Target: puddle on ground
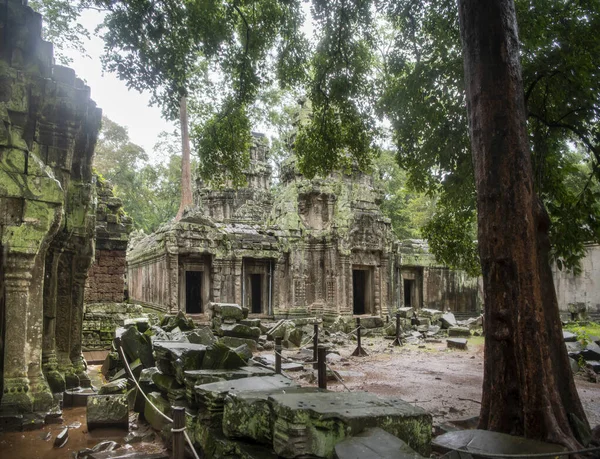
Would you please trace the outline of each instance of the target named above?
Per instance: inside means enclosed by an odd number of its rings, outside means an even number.
[[[10,432],[0,433],[0,459],[71,459],[77,451],[87,448],[91,448],[100,442],[106,440],[116,441],[120,446],[124,445],[124,438],[128,432],[122,429],[95,429],[88,433],[86,422],[86,407],[77,407],[75,408],[64,408],[63,413],[64,422],[62,424],[46,425],[41,429],[25,432]],[[159,440],[152,443],[139,443],[132,445],[132,450],[153,453],[164,451],[164,446]],[[61,448],[54,448],[54,440],[64,427],[71,425],[68,442]],[[80,427],[76,427],[80,422]]]

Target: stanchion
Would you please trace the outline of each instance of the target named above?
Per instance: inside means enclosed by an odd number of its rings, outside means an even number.
[[[277,374],[281,374],[282,370],[282,361],[281,357],[282,353],[282,337],[276,337],[275,340],[275,371]]]
[[[184,459],[185,455],[185,442],[184,434],[185,424],[185,407],[173,407],[172,410],[173,424],[172,431],[173,453],[173,459]]]
[[[403,345],[401,337],[402,331],[400,323],[400,312],[396,312],[396,336],[393,342],[393,345],[397,346],[401,346]]]
[[[318,334],[319,330],[317,321],[314,324],[313,351],[313,369],[317,369],[318,349]]]
[[[327,373],[326,362],[326,352],[327,348],[323,345],[319,345],[317,351],[317,365],[318,387],[321,389],[327,389],[327,376],[326,371]]]
[[[362,348],[361,343],[361,331],[360,318],[358,317],[356,318],[357,332],[357,347],[353,353],[350,355],[355,356],[366,356],[369,354]]]

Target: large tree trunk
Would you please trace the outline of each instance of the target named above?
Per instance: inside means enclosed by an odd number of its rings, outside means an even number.
[[[533,188],[532,166],[526,124],[526,114],[522,84],[516,19],[513,0],[459,0],[459,9],[469,121],[477,194],[479,247],[483,273],[486,333],[483,396],[479,427],[559,443],[574,449],[578,446],[580,426],[589,427],[575,387],[562,334],[557,302],[548,259],[549,244],[548,237],[549,219]],[[575,416],[581,423],[575,430]]]
[[[190,143],[188,127],[187,104],[186,96],[182,96],[180,100],[180,122],[182,141],[182,165],[181,188],[181,198],[180,207],[176,216],[176,221],[180,220],[186,207],[193,204],[191,177]]]

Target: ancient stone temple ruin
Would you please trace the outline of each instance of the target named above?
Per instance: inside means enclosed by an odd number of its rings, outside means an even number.
[[[54,65],[52,45],[41,39],[42,17],[18,0],[7,0],[0,12],[0,23],[3,31],[0,43],[0,115],[2,119],[0,130],[0,294],[0,412],[3,422],[31,422],[20,415],[35,412],[45,414],[58,411],[58,402],[52,393],[60,393],[67,387],[86,385],[88,381],[81,352],[81,326],[86,274],[94,256],[95,196],[91,166],[94,148],[101,120],[101,112],[90,98],[90,89],[68,68]]]
[[[129,294],[132,300],[170,312],[181,310],[191,314],[206,314],[208,302],[239,304],[249,308],[251,314],[276,317],[313,316],[386,315],[398,306],[409,304],[419,307],[440,307],[475,313],[479,308],[477,280],[463,277],[433,262],[426,249],[409,247],[412,263],[421,255],[420,264],[403,266],[401,245],[392,237],[389,220],[380,211],[381,194],[374,184],[372,176],[355,169],[347,173],[335,172],[326,177],[309,180],[300,174],[294,157],[283,163],[279,185],[271,192],[271,168],[268,163],[268,149],[264,137],[255,135],[245,188],[212,189],[199,182],[195,195],[196,207],[180,221],[167,224],[155,233],[137,241],[128,253]]]

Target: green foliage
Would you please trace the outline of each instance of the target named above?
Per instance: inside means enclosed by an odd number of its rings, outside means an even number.
[[[176,135],[161,134],[160,141],[155,147],[155,154],[161,161],[155,164],[149,162],[148,156],[142,148],[130,142],[127,129],[104,117],[100,134],[96,149],[95,168],[100,180],[109,180],[112,184],[116,195],[122,199],[125,211],[133,218],[135,227],[148,233],[154,231],[162,224],[174,217],[178,210],[181,182],[181,161]]]
[[[65,55],[64,51],[68,49],[73,49],[84,55],[86,54],[85,47],[85,40],[90,37],[89,31],[79,22],[81,12],[85,7],[84,2],[76,2],[68,0],[29,0],[28,5],[43,16],[43,38],[53,44],[56,58],[58,62],[66,66],[73,61]]]
[[[399,167],[393,153],[385,149],[375,161],[375,171],[376,185],[383,191],[383,199],[381,205],[382,212],[391,220],[392,230],[398,239],[414,239],[423,237],[421,230],[423,226],[429,222],[433,216],[436,208],[436,199],[410,189],[407,184],[406,172]]]
[[[598,178],[599,149],[600,77],[596,57],[600,51],[600,39],[595,31],[600,27],[600,2],[551,2],[544,0],[516,0],[522,51],[523,78],[529,117],[528,123],[537,191],[548,209],[552,222],[550,237],[557,266],[576,269],[584,251],[584,242],[600,241]],[[418,190],[440,193],[447,209],[443,218],[460,218],[452,224],[456,231],[449,231],[454,237],[431,246],[438,259],[455,260],[451,265],[460,265],[460,257],[471,259],[472,245],[470,235],[459,236],[460,221],[474,221],[474,216],[467,218],[465,212],[475,213],[475,199],[466,114],[462,59],[456,5],[452,0],[426,3],[409,0],[388,3],[387,16],[395,32],[395,48],[386,59],[386,81],[381,85],[384,89],[378,108],[393,124],[400,165],[409,171],[409,183]],[[428,237],[444,229],[444,221],[429,225]],[[573,144],[578,145],[579,157],[572,157]],[[472,227],[466,223],[463,231],[470,232]],[[467,244],[460,249],[460,240]]]
[[[193,93],[214,101],[210,113],[202,124],[192,126],[191,132],[200,157],[200,168],[206,178],[219,182],[230,179],[235,183],[243,182],[241,171],[248,160],[251,123],[248,116],[248,109],[255,101],[260,89],[270,84],[275,74],[283,86],[294,85],[306,77],[305,63],[309,44],[300,31],[302,21],[301,2],[297,0],[279,1],[275,0],[222,2],[202,0],[189,1],[177,0],[131,0],[113,1],[97,0],[97,4],[109,10],[104,25],[105,52],[104,63],[108,70],[116,72],[132,89],[152,91],[154,102],[159,104],[167,117],[176,118],[180,97]],[[205,74],[209,72],[217,72],[226,83],[224,94],[211,93]]]

